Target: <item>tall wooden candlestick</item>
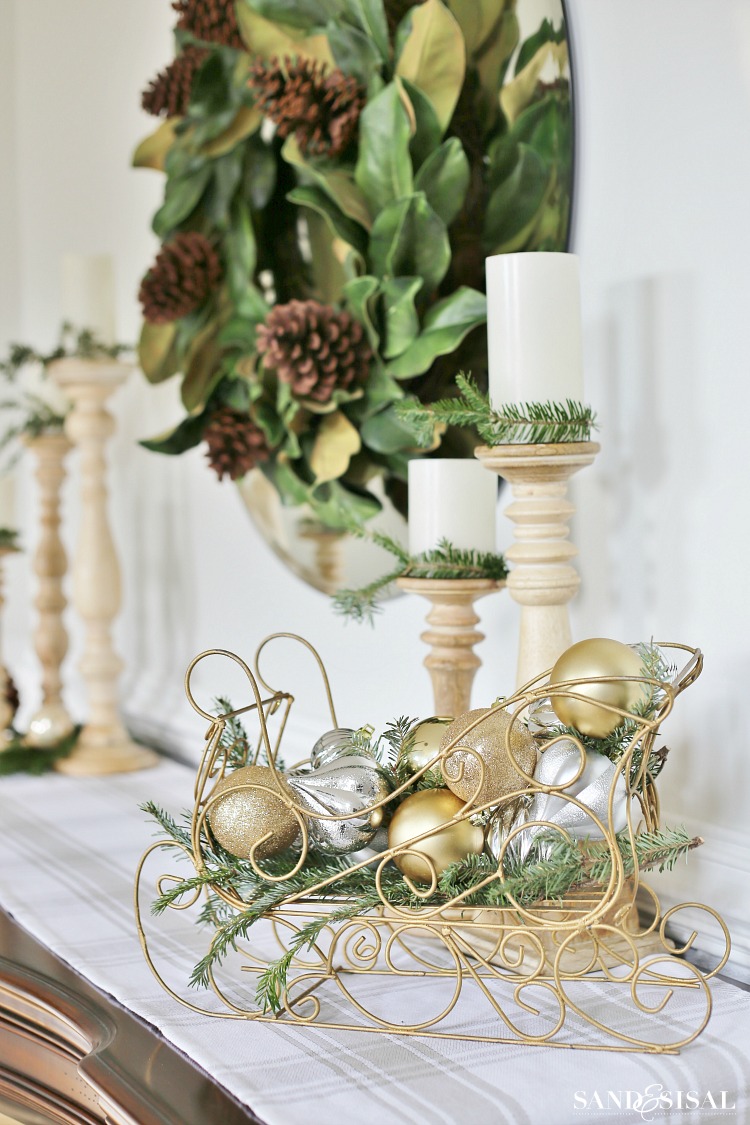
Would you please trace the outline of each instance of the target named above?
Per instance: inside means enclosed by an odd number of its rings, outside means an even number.
[[[502,445],[476,448],[475,455],[484,466],[510,482],[514,499],[505,512],[516,525],[514,545],[506,551],[507,560],[514,564],[507,581],[509,594],[522,607],[517,674],[517,686],[521,686],[550,667],[571,643],[568,604],[580,585],[579,575],[569,562],[578,552],[568,538],[568,522],[575,509],[566,497],[567,482],[573,474],[592,463],[600,448],[596,442],[528,445]]]
[[[57,762],[57,768],[66,773],[80,775],[106,774],[134,770],[157,764],[157,756],[132,742],[120,720],[118,682],[123,665],[112,644],[111,625],[119,610],[121,600],[119,564],[108,521],[105,444],[114,431],[114,420],[104,404],[129,374],[130,367],[119,362],[70,358],[57,361],[50,367],[50,373],[69,398],[73,406],[65,425],[67,434],[80,451],[82,513],[74,571],[74,607],[83,619],[86,629],[84,653],[80,666],[89,699],[89,717],[72,755]]]
[[[425,579],[404,577],[396,580],[396,585],[406,592],[418,594],[428,599],[433,605],[426,618],[429,629],[420,637],[431,649],[424,661],[433,685],[435,715],[455,718],[470,709],[472,684],[482,660],[473,652],[473,646],[483,640],[485,636],[475,628],[480,620],[474,609],[474,603],[479,599],[502,588],[506,583],[490,579]]]
[[[63,621],[63,612],[67,604],[63,589],[63,579],[67,571],[67,558],[60,534],[60,489],[65,475],[64,460],[71,447],[67,437],[61,432],[50,431],[24,440],[36,459],[36,477],[39,487],[41,534],[34,558],[34,570],[39,581],[35,605],[38,612],[38,623],[34,633],[35,648],[42,668],[42,703],[30,721],[25,741],[29,745],[42,748],[56,744],[72,730],[73,723],[62,701],[61,666],[68,648],[68,637]]]

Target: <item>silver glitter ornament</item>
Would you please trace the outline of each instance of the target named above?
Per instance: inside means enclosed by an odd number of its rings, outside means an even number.
[[[311,752],[310,765],[287,773],[286,780],[294,792],[298,804],[311,815],[305,818],[311,845],[320,852],[331,855],[347,854],[368,846],[373,839],[383,819],[382,809],[368,810],[389,795],[390,787],[373,756],[352,746],[350,741],[353,730],[339,729],[325,733]],[[346,820],[319,819],[321,815],[348,815]]]
[[[615,765],[603,755],[590,751],[586,751],[584,769],[579,778],[573,781],[581,766],[580,751],[573,741],[565,739],[551,745],[542,755],[534,774],[535,781],[544,786],[561,786],[570,781],[563,794],[539,792],[513,822],[513,828],[528,824],[511,842],[509,850],[521,860],[526,857],[536,836],[549,828],[536,822],[545,821],[563,829],[573,838],[602,839],[603,834],[587,809],[616,834],[627,824],[628,793],[624,778]],[[486,847],[496,859],[509,830],[500,812],[493,817],[487,832]],[[608,823],[610,793],[614,781],[615,789],[611,824]],[[574,797],[586,807],[580,808],[566,799],[566,794]]]

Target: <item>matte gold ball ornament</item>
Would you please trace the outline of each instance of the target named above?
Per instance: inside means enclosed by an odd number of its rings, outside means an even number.
[[[621,715],[608,709],[603,703],[630,713],[646,696],[647,686],[640,682],[614,677],[639,677],[643,675],[643,662],[641,656],[627,645],[615,640],[603,638],[592,638],[575,643],[559,657],[550,674],[550,699],[552,708],[561,723],[594,738],[605,738],[625,720]],[[569,689],[586,699],[577,699],[554,693],[554,685],[571,680],[582,681]],[[586,682],[587,677],[613,677],[607,682]]]
[[[409,748],[400,757],[400,761],[406,764],[412,774],[417,773],[435,759],[440,751],[445,731],[454,720],[453,717],[435,716],[422,721],[414,729],[409,740]],[[433,768],[439,768],[439,762]]]
[[[269,767],[253,765],[240,768],[225,776],[216,786],[212,795],[221,794],[209,809],[208,820],[215,837],[226,851],[240,859],[249,859],[253,848],[268,832],[272,834],[256,850],[254,858],[260,860],[273,856],[291,845],[300,831],[299,821],[277,794],[283,793],[293,801],[295,796],[285,781]],[[248,788],[252,785],[264,788]]]
[[[509,793],[526,788],[529,783],[516,769],[515,763],[531,777],[537,763],[537,745],[533,737],[519,720],[502,710],[496,711],[464,736],[463,732],[474,720],[489,713],[489,709],[474,709],[457,718],[445,731],[442,744],[445,749],[454,739],[461,739],[443,761],[443,775],[448,788],[464,801],[471,800],[477,806],[502,801]]]
[[[418,791],[405,799],[394,812],[388,831],[388,847],[393,848],[407,845],[410,840],[427,831],[432,833],[409,848],[408,852],[394,856],[394,862],[401,872],[417,883],[431,883],[432,877],[431,859],[437,877],[451,864],[472,854],[479,854],[483,851],[484,831],[466,819],[458,821],[451,820],[464,806],[464,802],[448,790],[440,788]]]

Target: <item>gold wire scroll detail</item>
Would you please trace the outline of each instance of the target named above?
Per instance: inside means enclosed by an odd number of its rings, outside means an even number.
[[[521,823],[505,835],[494,870],[481,883],[440,905],[429,904],[440,874],[419,844],[430,832],[352,862],[345,873],[373,867],[380,901],[368,914],[335,922],[330,913],[348,902],[334,875],[279,901],[236,945],[236,957],[209,972],[209,992],[191,994],[164,979],[148,936],[141,900],[167,891],[186,876],[177,869],[151,877],[155,856],[169,853],[199,876],[207,875],[204,849],[210,837],[208,815],[230,762],[222,736],[231,717],[255,715],[258,739],[232,760],[232,768],[265,760],[273,774],[266,791],[284,804],[299,825],[298,856],[284,875],[268,875],[255,845],[249,861],[255,874],[270,886],[303,870],[309,847],[309,813],[282,784],[277,762],[295,696],[272,686],[260,671],[260,658],[271,643],[286,639],[300,644],[314,657],[333,728],[338,726],[329,680],[321,658],[309,642],[293,634],[277,633],[265,639],[256,651],[253,668],[227,650],[211,650],[195,658],[186,673],[186,692],[191,705],[208,724],[206,746],[196,777],[194,806],[183,845],[157,841],[143,855],[136,874],[135,909],[139,937],[146,961],[164,990],[191,1010],[218,1017],[383,1033],[600,1050],[674,1053],[701,1034],[712,1012],[709,980],[726,964],[731,944],[728,930],[716,911],[694,902],[662,910],[655,892],[642,881],[638,866],[628,874],[613,826],[616,791],[626,794],[627,823],[623,830],[635,857],[635,834],[660,827],[659,799],[649,763],[659,727],[679,696],[702,672],[701,652],[684,645],[659,644],[666,653],[687,663],[671,683],[630,676],[658,694],[657,712],[648,720],[613,707],[612,712],[631,723],[632,733],[612,778],[606,818],[597,816],[567,789],[581,777],[587,763],[583,743],[568,734],[548,738],[543,751],[567,739],[581,755],[575,776],[559,785],[543,785],[516,760],[510,738],[515,722],[548,696],[547,672],[481,714],[414,774],[440,769],[467,734],[502,709],[510,716],[505,748],[520,787],[502,799],[510,807],[525,805],[541,793],[556,796],[590,816],[609,856],[608,881],[577,884],[561,901],[517,902],[509,895],[507,907],[467,906],[466,897],[502,878],[514,840],[532,824],[571,838],[565,829],[548,820]],[[214,715],[199,704],[191,686],[196,667],[209,656],[232,660],[244,672],[252,701],[226,715]],[[308,922],[322,923],[316,940],[293,956],[277,1013],[261,1010],[254,999],[257,979]],[[431,872],[426,883],[415,884],[403,875],[404,884],[421,904],[411,907],[389,903],[382,879],[395,855],[417,850]],[[187,892],[167,909],[189,915],[210,892],[230,914],[247,908],[241,887],[209,884]],[[696,917],[711,921],[723,944],[713,969],[700,969],[683,958],[697,940]],[[472,803],[483,790],[487,763],[468,746],[474,769],[472,798],[452,818],[461,822],[492,807]],[[388,979],[413,982],[407,1013],[394,1010],[401,990],[388,988]],[[362,816],[397,804],[411,780],[362,812]],[[579,680],[555,685],[555,694],[581,699]],[[641,921],[635,905],[638,889],[650,904],[651,920]],[[681,997],[690,1000],[690,1016],[682,1007],[672,1032],[667,1018]],[[667,934],[670,927],[680,934],[677,947]],[[465,767],[453,759],[451,778]],[[322,819],[343,819],[346,815],[320,814]]]

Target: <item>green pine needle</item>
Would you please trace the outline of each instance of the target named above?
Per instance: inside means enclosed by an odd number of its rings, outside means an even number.
[[[345,589],[338,591],[333,600],[335,611],[358,622],[374,623],[374,615],[382,609],[382,593],[398,578],[407,577],[427,579],[451,579],[484,578],[501,581],[507,577],[508,569],[504,555],[456,548],[445,539],[434,549],[412,557],[391,538],[381,533],[373,534],[358,526],[356,533],[360,538],[368,538],[399,558],[399,567],[390,571],[360,589]]]
[[[23,744],[23,736],[19,735],[0,752],[0,777],[16,773],[25,773],[37,776],[52,770],[57,761],[70,755],[80,734],[81,727],[77,725],[72,732],[55,745],[45,749],[31,747]]]
[[[475,430],[488,447],[508,443],[540,444],[588,441],[597,424],[596,416],[589,406],[571,400],[504,404],[500,409],[493,407],[487,395],[480,391],[469,376],[460,372],[455,379],[460,394],[454,398],[440,400],[425,406],[414,399],[405,399],[395,405],[396,412],[400,420],[410,428],[418,445],[427,448],[433,441],[435,422]]]

